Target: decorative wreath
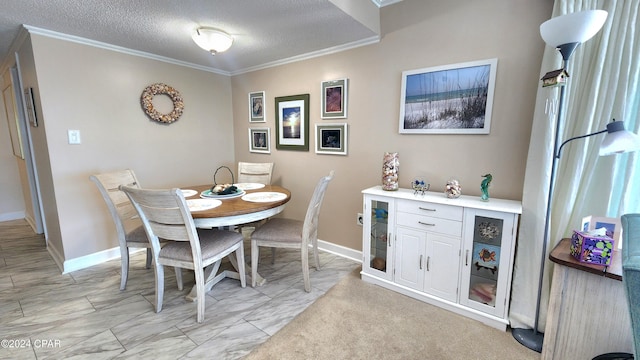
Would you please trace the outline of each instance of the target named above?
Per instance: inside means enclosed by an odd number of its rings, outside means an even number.
[[[183,98],[177,90],[170,86],[162,83],[157,83],[149,86],[142,92],[141,99],[141,103],[144,111],[150,119],[163,123],[169,124],[179,119],[183,112],[184,106]],[[166,95],[170,97],[173,103],[173,110],[168,114],[162,114],[155,109],[152,102],[154,96],[159,94]]]

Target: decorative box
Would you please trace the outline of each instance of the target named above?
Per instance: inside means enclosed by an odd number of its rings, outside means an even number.
[[[579,261],[585,263],[609,266],[614,247],[614,239],[610,237],[606,236],[589,235],[588,233],[574,230],[571,240],[570,251],[571,255]]]

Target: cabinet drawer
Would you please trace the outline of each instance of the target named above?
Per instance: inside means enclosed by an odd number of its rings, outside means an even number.
[[[462,222],[428,216],[417,215],[412,213],[401,212],[397,212],[397,226],[403,226],[410,227],[414,229],[420,229],[426,231],[449,235],[457,237],[462,237]]]
[[[447,205],[416,201],[407,200],[398,202],[398,211],[420,215],[453,220],[462,221],[463,215],[463,207]]]

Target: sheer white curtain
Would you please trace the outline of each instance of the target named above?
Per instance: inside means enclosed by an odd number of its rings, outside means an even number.
[[[591,39],[577,48],[568,63],[569,81],[566,90],[563,113],[564,121],[560,129],[560,139],[592,133],[606,128],[606,124],[614,119],[624,122],[626,129],[638,133],[640,123],[638,111],[640,106],[640,0],[556,0],[552,17],[585,10],[602,9],[608,11],[608,17],[602,30]],[[630,212],[640,212],[640,164],[636,153],[599,157],[598,151],[603,135],[576,140],[564,147],[558,164],[557,177],[552,204],[550,239],[544,259],[561,238],[570,236],[573,229],[578,229],[582,217],[589,215],[617,217]],[[534,321],[544,227],[547,194],[553,150],[555,107],[559,89],[539,88],[533,122],[523,193],[523,206],[513,280],[510,316],[511,326],[517,328],[533,328]],[[540,309],[539,330],[544,331],[553,263],[546,260]],[[561,55],[547,45],[542,61],[541,75],[561,67]]]

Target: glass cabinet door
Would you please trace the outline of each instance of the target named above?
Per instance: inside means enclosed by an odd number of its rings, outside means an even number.
[[[365,197],[365,215],[364,234],[368,249],[364,249],[366,252],[365,258],[366,266],[370,272],[376,275],[391,280],[392,272],[391,256],[392,248],[390,239],[392,223],[390,220],[392,216],[392,205],[389,199],[383,199],[372,197]]]
[[[475,216],[473,235],[473,240],[471,248],[472,254],[471,258],[470,279],[468,294],[469,299],[486,305],[495,308],[496,294],[500,272],[500,262],[502,242],[503,220],[499,219],[480,216]]]
[[[512,262],[512,253],[514,245],[514,222],[517,218],[514,214],[477,209],[465,209],[465,241],[464,246],[465,256],[461,283],[460,304],[497,316],[504,317],[508,308],[507,302]]]

